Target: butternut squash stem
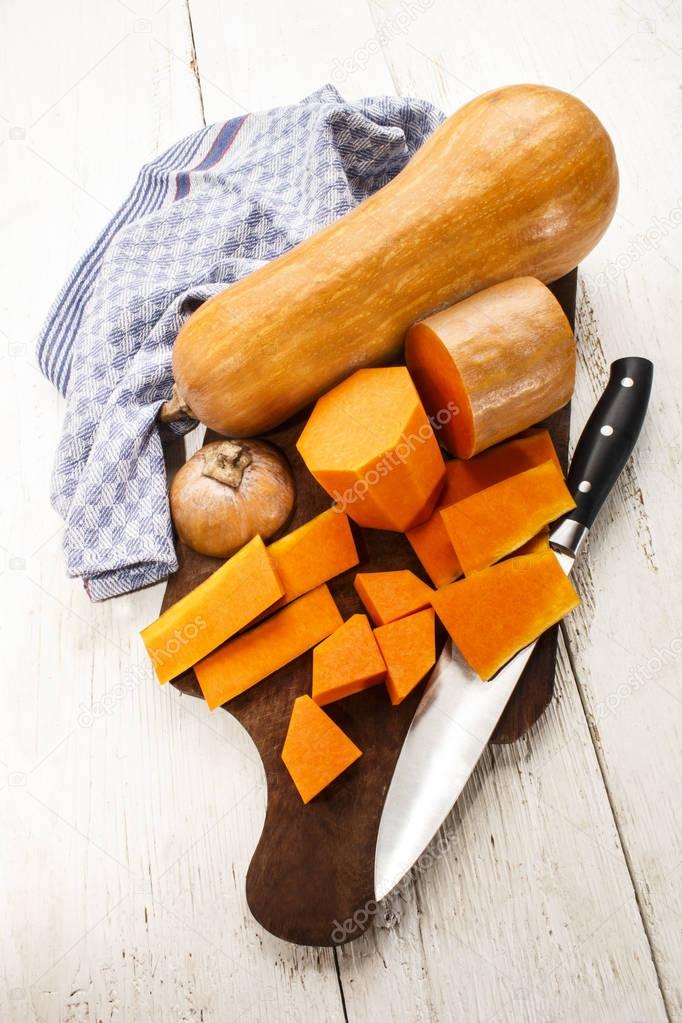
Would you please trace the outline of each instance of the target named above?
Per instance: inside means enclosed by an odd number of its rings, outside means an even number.
[[[213,479],[222,484],[238,489],[241,483],[245,469],[253,462],[253,456],[245,447],[233,441],[225,440],[217,447],[213,447],[204,453],[203,460],[202,475]]]
[[[180,393],[176,383],[174,383],[171,396],[161,407],[158,416],[159,421],[163,423],[172,423],[186,417],[197,418],[192,411],[190,407]]]

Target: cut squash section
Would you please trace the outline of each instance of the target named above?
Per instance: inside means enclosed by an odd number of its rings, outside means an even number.
[[[319,484],[354,521],[365,527],[403,531],[427,519],[434,508],[444,477],[444,461],[431,427],[406,367],[398,366],[358,371],[319,399],[297,443],[297,447],[306,465]]]
[[[358,564],[359,558],[348,518],[340,509],[331,508],[270,545],[267,549],[284,589],[283,603],[288,603]]]
[[[162,684],[179,675],[247,625],[281,598],[284,591],[273,564],[261,538],[256,536],[206,580],[163,613],[158,619],[143,630],[141,635]]]
[[[313,649],[313,671],[312,696],[316,703],[321,706],[354,694],[384,681],[386,674],[386,667],[366,615],[355,614],[324,641]]]
[[[553,462],[546,462],[474,494],[440,512],[449,537],[454,547],[465,575],[484,569],[516,550],[550,522],[575,507],[575,503],[564,481],[561,473]]]
[[[304,803],[308,803],[361,756],[362,752],[315,702],[305,694],[295,700],[281,757]]]
[[[406,335],[406,362],[428,414],[440,425],[439,441],[459,458],[467,458],[537,423],[567,403],[574,389],[576,349],[572,328],[556,299],[544,284],[531,276],[507,280],[483,290],[415,324]],[[454,406],[456,414],[446,414]]]
[[[409,570],[398,570],[385,572],[357,573],[354,582],[354,587],[373,622],[377,626],[384,625],[431,606],[432,589]]]
[[[560,472],[562,468],[548,430],[532,431],[489,449],[468,460],[456,459],[448,463],[449,479],[448,494],[449,500],[440,500],[441,505],[451,504],[547,461],[552,461]]]
[[[248,689],[298,657],[326,638],[342,624],[342,618],[327,586],[323,585],[306,594],[243,634],[235,638],[195,665],[194,669],[203,694],[211,710],[215,709]]]
[[[552,551],[509,559],[442,589],[434,595],[433,603],[437,614],[463,656],[483,680],[488,680],[516,653],[579,605],[580,600]]]
[[[435,618],[433,609],[429,608],[376,629],[374,634],[387,667],[386,683],[391,703],[397,706],[416,687],[435,663]]]
[[[435,586],[442,586],[451,582],[462,574],[462,569],[439,512],[440,509],[453,503],[458,499],[455,488],[458,474],[457,466],[464,463],[455,460],[445,463],[445,482],[433,514],[427,521],[407,531],[406,536],[422,566]]]
[[[446,480],[435,510],[430,519],[406,533],[407,538],[434,585],[441,586],[449,584],[462,574],[462,569],[439,512],[443,508],[521,472],[547,461],[552,461],[562,469],[548,430],[534,430],[487,450],[469,460],[455,459],[446,463]]]

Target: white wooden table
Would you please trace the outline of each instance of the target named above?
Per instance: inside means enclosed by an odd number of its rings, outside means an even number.
[[[3,687],[0,720],[0,1019],[5,1023],[44,1021],[396,1021],[631,1023],[682,1020],[681,620],[682,528],[680,509],[682,278],[682,11],[679,0],[516,0],[455,4],[447,0],[286,0],[62,0],[58,5],[7,0],[0,7],[0,158],[3,187],[0,351],[6,429],[1,546]],[[628,353],[648,355],[658,366],[650,415],[636,453],[595,530],[577,578],[584,605],[564,627],[555,700],[525,740],[485,755],[447,823],[448,849],[402,898],[393,898],[366,937],[337,951],[291,947],[265,933],[250,916],[244,899],[244,875],[264,819],[263,771],[250,741],[230,717],[153,683],[136,633],[157,614],[163,587],[95,606],[63,572],[60,522],[48,503],[49,474],[64,406],[33,364],[33,343],[46,308],[73,263],[124,197],[140,164],[200,124],[300,98],[330,80],[349,98],[380,92],[418,93],[450,112],[479,92],[500,84],[540,80],[574,92],[595,109],[613,136],[622,172],[622,200],[608,235],[582,267],[579,297],[580,362],[573,420],[577,432],[605,380],[608,360]]]

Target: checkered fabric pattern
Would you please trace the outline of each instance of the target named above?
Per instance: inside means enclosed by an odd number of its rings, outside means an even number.
[[[66,417],[56,456],[52,488],[52,502],[65,521],[64,550],[68,574],[83,578],[91,599],[100,601],[162,580],[177,568],[169,509],[161,436],[155,417],[172,387],[171,350],[179,328],[196,306],[344,214],[398,173],[443,117],[427,102],[387,97],[348,103],[329,85],[300,103],[214,125],[189,136],[142,169],[131,195],[75,268],[53,306],[37,344],[40,369],[67,397]],[[187,419],[169,429],[180,434],[196,425]]]

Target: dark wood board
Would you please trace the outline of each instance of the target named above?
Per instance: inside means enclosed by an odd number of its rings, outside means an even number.
[[[392,708],[382,685],[327,707],[327,712],[363,751],[361,759],[307,806],[303,804],[280,758],[294,698],[310,691],[312,654],[308,653],[225,706],[249,733],[260,754],[266,773],[268,796],[264,828],[247,873],[246,892],[251,913],[269,932],[294,943],[325,946],[340,944],[359,936],[372,919],[374,851],[382,806],[400,749],[423,689],[423,683],[398,708]],[[552,697],[557,634],[554,628],[541,639],[493,736],[493,742],[510,742],[523,735],[542,713]],[[305,419],[304,414],[266,437],[287,453],[297,485],[297,505],[289,528],[294,528],[329,507],[329,498],[307,472],[294,446]],[[364,572],[407,568],[426,578],[408,542],[401,534],[353,527]],[[222,562],[202,556],[178,544],[179,569],[169,580],[161,609],[165,610],[211,574]],[[344,618],[363,609],[352,585],[355,569],[331,581],[330,588]],[[570,410],[568,406],[552,417],[548,424],[562,460],[566,459]],[[573,324],[576,278],[575,271],[552,286]],[[189,671],[172,683],[183,692],[202,697],[194,673]],[[445,638],[439,631],[438,645],[441,649]]]

